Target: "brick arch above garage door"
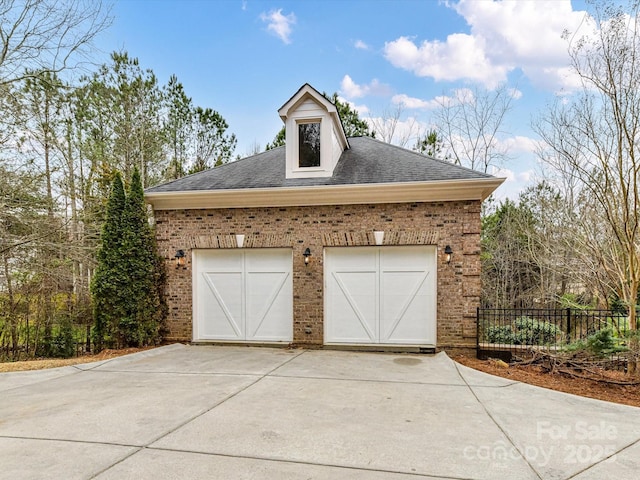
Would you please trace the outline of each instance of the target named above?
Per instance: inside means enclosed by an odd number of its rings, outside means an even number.
[[[384,230],[384,245],[434,245],[438,243],[439,233],[433,230],[405,230],[401,231],[391,230]],[[321,239],[323,246],[367,246],[376,245],[374,230],[360,231],[350,231],[337,231],[322,234]],[[243,248],[267,248],[288,247],[293,245],[294,241],[292,234],[242,234]],[[238,248],[238,235],[233,234],[221,235],[200,235],[190,238],[189,249],[227,249]]]

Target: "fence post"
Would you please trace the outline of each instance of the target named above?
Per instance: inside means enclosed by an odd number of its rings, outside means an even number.
[[[480,306],[476,307],[476,358],[479,358],[478,357],[480,349],[479,343],[480,345]]]
[[[571,343],[571,308],[567,308],[566,311],[566,319],[567,331],[566,329],[567,335],[567,344]]]

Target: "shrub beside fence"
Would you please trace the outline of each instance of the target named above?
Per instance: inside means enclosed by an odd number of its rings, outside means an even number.
[[[629,340],[629,323],[627,314],[606,310],[548,309],[479,309],[477,311],[477,358],[500,358],[509,362],[514,356],[523,357],[535,349],[552,352],[573,351],[584,347],[592,350],[599,355],[617,362],[624,360]]]

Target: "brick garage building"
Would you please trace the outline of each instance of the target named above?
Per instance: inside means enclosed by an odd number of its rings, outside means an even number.
[[[286,127],[287,145],[146,190],[146,199],[154,208],[158,246],[167,263],[168,338],[181,341],[355,346],[373,348],[457,349],[475,347],[475,312],[480,297],[480,203],[502,183],[500,179],[434,159],[366,137],[346,138],[334,104],[306,84],[278,111]]]

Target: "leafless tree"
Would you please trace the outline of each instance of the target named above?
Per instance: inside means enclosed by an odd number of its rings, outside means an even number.
[[[22,80],[33,72],[57,73],[69,67],[78,65],[89,51],[94,38],[110,24],[109,10],[101,0],[0,0],[0,85],[12,84]]]
[[[415,143],[421,134],[421,128],[419,123],[415,118],[411,117],[404,119],[404,108],[401,104],[392,109],[385,109],[380,116],[374,117],[369,117],[365,119],[375,133],[375,137],[381,141],[399,146],[403,148]]]
[[[492,91],[482,90],[478,88],[471,90],[466,88],[457,90],[453,96],[440,96],[436,100],[440,106],[434,111],[433,122],[436,127],[437,133],[444,145],[444,153],[453,163],[486,173],[491,166],[497,166],[507,157],[507,152],[499,143],[499,136],[503,133],[505,116],[510,111],[514,97],[512,89],[502,86]]]
[[[628,13],[618,5],[595,5],[592,19],[594,28],[589,34],[570,39],[570,52],[573,68],[581,80],[581,90],[567,101],[556,103],[533,125],[548,147],[541,155],[542,159],[557,170],[567,181],[577,185],[584,207],[592,203],[592,214],[579,219],[585,231],[584,243],[599,261],[592,265],[593,273],[606,277],[603,281],[611,285],[629,308],[630,328],[636,329],[636,309],[638,292],[640,285],[640,151],[638,145],[640,137],[640,82],[637,71],[640,67],[639,6],[635,2]]]

